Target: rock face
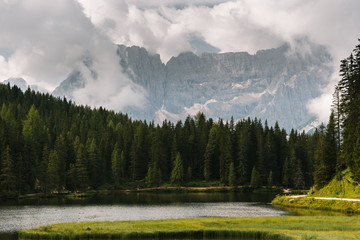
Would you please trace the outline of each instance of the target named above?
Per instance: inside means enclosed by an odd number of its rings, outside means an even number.
[[[150,105],[141,115],[141,111],[137,111],[133,118],[141,119],[145,117],[150,120],[160,123],[166,118],[174,120],[185,118],[188,114],[193,115],[200,111],[204,112],[207,117],[229,119],[233,116],[235,120],[250,117],[255,117],[265,120],[272,126],[277,120],[281,126],[287,129],[296,128],[313,118],[306,109],[306,105],[309,100],[319,96],[321,88],[325,86],[332,72],[331,63],[331,56],[323,46],[313,44],[306,41],[299,41],[293,48],[286,44],[278,48],[258,51],[254,56],[245,52],[227,53],[204,53],[198,56],[190,52],[171,58],[166,65],[161,62],[159,55],[149,54],[144,48],[119,46],[117,52],[120,57],[120,64],[124,72],[136,83],[144,87],[148,92],[148,100]],[[85,81],[75,72],[53,92],[54,95],[71,97],[71,92],[80,87],[84,87]]]

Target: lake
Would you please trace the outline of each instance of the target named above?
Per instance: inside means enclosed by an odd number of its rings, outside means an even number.
[[[134,193],[118,192],[116,193],[96,195],[90,198],[82,199],[54,198],[50,199],[30,199],[15,201],[2,202],[0,206],[0,239],[17,239],[16,235],[12,234],[23,228],[29,228],[49,224],[67,222],[114,220],[132,220],[155,219],[182,218],[221,216],[267,216],[298,215],[302,212],[291,212],[286,209],[278,209],[269,204],[274,197],[274,193],[238,193],[234,192],[224,193]]]

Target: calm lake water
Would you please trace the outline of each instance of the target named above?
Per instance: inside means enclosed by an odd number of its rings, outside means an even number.
[[[128,193],[120,192],[109,195],[96,195],[87,199],[76,199],[78,200],[64,198],[52,199],[38,199],[4,202],[0,203],[0,239],[16,239],[16,235],[12,235],[22,228],[29,228],[49,224],[65,222],[95,221],[108,220],[131,220],[154,219],[183,218],[218,216],[277,216],[294,214],[299,216],[300,212],[290,212],[285,209],[278,209],[273,207],[269,202],[274,198],[274,194],[264,193]]]

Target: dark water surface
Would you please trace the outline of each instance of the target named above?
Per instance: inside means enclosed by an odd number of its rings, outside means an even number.
[[[134,193],[118,192],[118,193],[95,195],[91,198],[83,199],[54,198],[50,199],[31,199],[3,202],[0,205],[0,239],[17,239],[15,233],[19,230],[25,228],[30,228],[48,224],[67,222],[114,220],[131,220],[154,219],[185,218],[217,216],[267,216],[298,215],[302,213],[291,213],[287,210],[274,208],[270,203],[275,194],[270,193],[159,193]]]
[[[275,195],[271,193],[159,193],[134,193],[118,192],[109,194],[97,194],[92,197],[79,199],[59,198],[49,198],[27,199],[3,202],[0,205],[0,239],[9,239],[9,234],[24,228],[30,228],[48,224],[67,222],[112,220],[133,220],[152,219],[185,218],[216,216],[277,216],[289,214],[285,211],[276,209],[269,204]]]

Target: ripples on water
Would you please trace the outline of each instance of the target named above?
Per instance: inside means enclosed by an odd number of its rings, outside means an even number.
[[[30,228],[48,224],[67,222],[94,221],[134,220],[155,219],[184,218],[222,216],[278,216],[288,214],[284,211],[275,209],[270,205],[253,203],[235,202],[231,203],[226,202],[222,203],[190,203],[166,205],[89,205],[83,206],[12,206],[4,208],[0,208],[0,228],[2,232],[7,232],[16,231],[23,228]]]

